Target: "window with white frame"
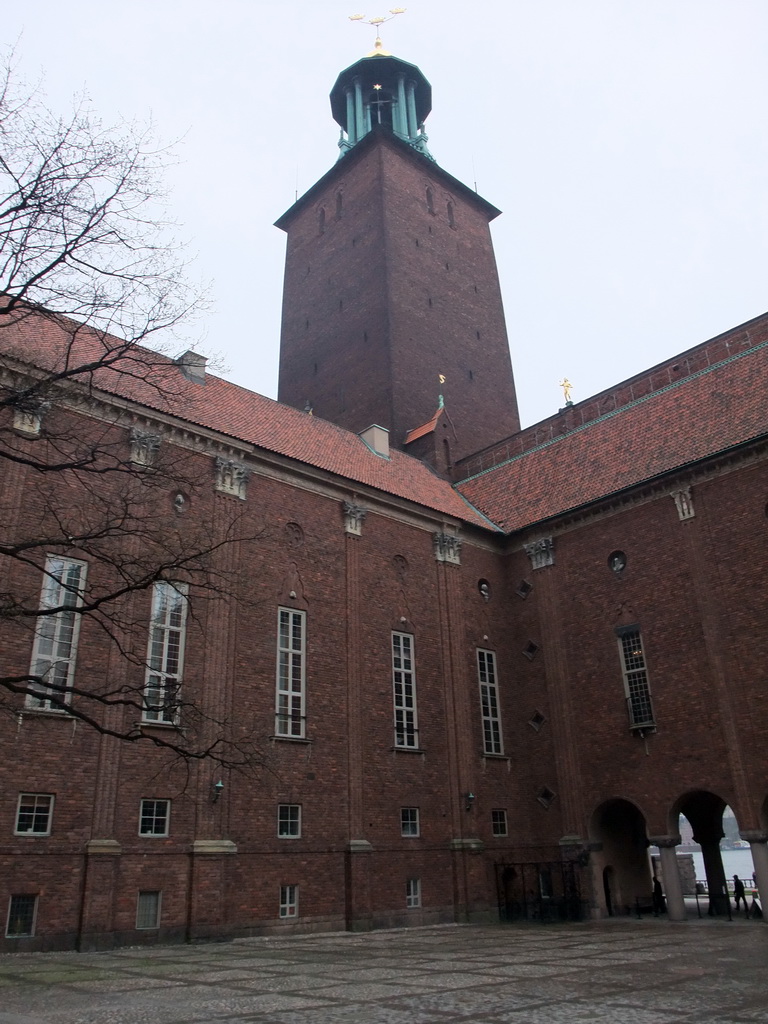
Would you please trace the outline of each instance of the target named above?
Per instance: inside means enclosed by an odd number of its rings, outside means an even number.
[[[414,637],[409,634],[392,632],[392,660],[393,678],[395,747],[418,748],[418,727],[416,699],[414,656]]]
[[[54,800],[53,795],[30,793],[20,793],[18,802],[15,833],[19,835],[50,835]]]
[[[415,807],[403,807],[401,810],[401,835],[405,837],[418,837],[420,834],[419,809]]]
[[[491,813],[492,821],[492,833],[494,837],[502,837],[507,836],[508,832],[507,819],[507,814],[506,809],[493,809]]]
[[[170,799],[141,799],[140,812],[139,834],[143,836],[165,837],[169,835],[170,806]]]
[[[284,885],[280,887],[280,894],[279,915],[281,919],[288,919],[298,917],[298,909],[299,889],[298,885],[292,884],[290,885]]]
[[[301,805],[295,804],[280,804],[278,807],[278,838],[301,838]]]
[[[38,899],[37,894],[16,894],[10,896],[6,926],[6,937],[13,937],[34,936],[35,928]]]
[[[275,735],[299,738],[305,737],[306,708],[306,613],[279,607],[278,612],[278,634]]]
[[[153,587],[146,676],[144,695],[143,722],[176,725],[179,717],[179,695],[183,669],[187,602],[187,584],[159,581]]]
[[[154,929],[159,928],[161,907],[161,891],[139,891],[137,902],[136,925],[137,929]]]
[[[421,906],[421,881],[418,877],[413,879],[408,879],[406,883],[406,908],[417,908]]]
[[[46,558],[40,604],[40,614],[37,621],[30,673],[34,680],[30,681],[26,704],[31,709],[62,712],[70,701],[75,665],[77,642],[81,616],[77,610],[81,604],[87,568],[83,562],[52,555]]]
[[[650,730],[655,728],[655,723],[646,664],[640,631],[636,626],[619,631],[618,638],[624,684],[631,730]]]
[[[477,655],[478,677],[480,690],[484,750],[484,754],[503,754],[503,749],[499,705],[499,698],[496,673],[496,664],[495,653],[489,650],[477,649]]]

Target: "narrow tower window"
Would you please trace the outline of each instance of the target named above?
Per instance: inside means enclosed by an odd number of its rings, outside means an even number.
[[[319,234],[323,234],[325,230],[325,222],[326,216],[324,207],[321,207],[318,213],[318,230]]]
[[[631,729],[641,731],[653,731],[655,724],[648,677],[640,631],[637,627],[621,630],[618,635],[619,650],[621,658],[625,689]]]
[[[343,209],[343,193],[339,190],[336,195],[336,219],[340,219],[342,217]]]
[[[429,213],[433,215],[435,214],[433,190],[429,187],[427,187],[426,192],[426,199],[427,209]]]
[[[449,225],[452,229],[456,227],[454,211],[454,206],[452,202],[447,202],[447,212]]]

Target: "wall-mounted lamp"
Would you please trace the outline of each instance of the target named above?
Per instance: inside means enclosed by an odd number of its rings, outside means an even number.
[[[466,810],[471,811],[475,798],[475,794],[471,791],[466,794],[465,798],[466,802]]]
[[[213,803],[217,802],[222,793],[224,789],[224,784],[222,780],[219,780],[213,784],[213,792],[212,801]]]

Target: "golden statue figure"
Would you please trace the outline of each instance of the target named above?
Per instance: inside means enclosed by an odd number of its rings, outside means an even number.
[[[566,404],[572,404],[571,395],[572,385],[570,381],[565,377],[559,382],[559,386],[563,388],[564,397]]]

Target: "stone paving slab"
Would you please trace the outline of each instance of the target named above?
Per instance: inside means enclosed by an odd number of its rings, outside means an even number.
[[[64,953],[0,955],[0,1024],[567,1024],[768,1024],[768,926],[760,922],[686,922],[624,920],[570,925],[487,927],[449,926],[354,935],[339,933],[287,938],[258,938],[206,945],[130,949],[88,954]]]

